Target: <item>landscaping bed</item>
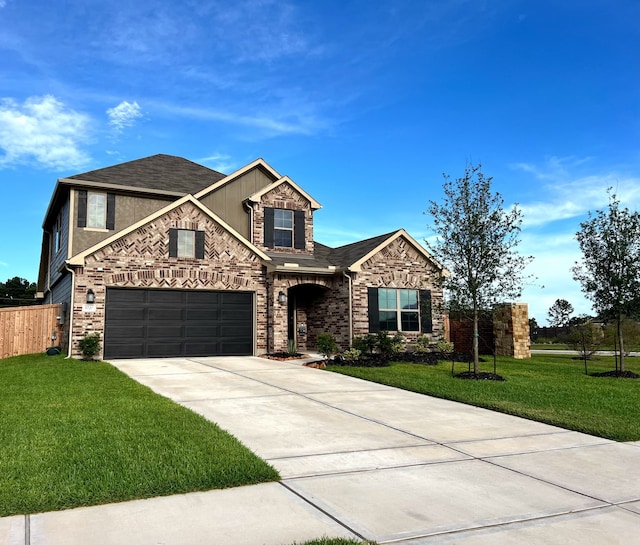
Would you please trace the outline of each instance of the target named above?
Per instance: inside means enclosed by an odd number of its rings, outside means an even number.
[[[231,487],[277,480],[279,476],[275,469],[256,456],[236,439],[206,419],[139,384],[106,362],[83,362],[58,356],[31,355],[0,360],[0,516],[47,511],[157,496]]]

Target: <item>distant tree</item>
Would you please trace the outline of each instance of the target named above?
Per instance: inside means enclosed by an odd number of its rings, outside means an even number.
[[[557,299],[549,309],[548,314],[548,320],[551,327],[563,327],[567,325],[570,317],[574,310],[573,306],[565,299]]]
[[[464,176],[453,181],[445,173],[443,186],[444,198],[441,204],[431,200],[428,211],[433,219],[432,229],[437,237],[435,242],[425,241],[433,254],[451,274],[442,281],[448,295],[448,303],[453,310],[461,310],[469,313],[473,320],[473,350],[474,374],[478,374],[478,320],[481,310],[491,310],[495,304],[506,299],[519,297],[524,280],[523,271],[532,258],[519,255],[516,251],[519,241],[522,219],[521,213],[516,204],[509,210],[504,209],[504,201],[500,194],[491,192],[491,177],[485,177],[480,166],[467,165]]]
[[[36,291],[36,284],[30,282],[26,279],[17,276],[7,280],[6,282],[0,282],[0,306],[4,307],[8,307],[26,305],[32,305],[37,303],[35,299]]]
[[[620,353],[620,372],[624,372],[624,336],[622,326],[624,317],[637,317],[640,313],[640,214],[621,207],[618,198],[609,191],[609,208],[589,214],[588,219],[580,224],[581,229],[577,232],[576,237],[583,255],[582,263],[578,263],[572,268],[574,279],[580,282],[583,292],[594,304],[594,308],[603,319],[615,323],[618,349]]]
[[[529,325],[530,331],[532,331],[536,330],[539,326],[535,317],[531,317],[529,320]]]
[[[589,316],[582,315],[571,320],[570,330],[567,339],[567,344],[579,353],[584,362],[585,375],[588,373],[587,362],[591,357],[600,347],[604,334],[601,326],[593,321]]]

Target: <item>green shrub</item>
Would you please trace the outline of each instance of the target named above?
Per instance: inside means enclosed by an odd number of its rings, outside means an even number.
[[[297,348],[296,343],[294,339],[290,339],[288,342],[288,354],[293,355],[295,355],[297,352]]]
[[[83,355],[83,360],[93,360],[94,356],[99,353],[101,345],[100,337],[99,333],[88,334],[88,332],[78,343],[80,349]]]
[[[417,338],[416,342],[415,351],[421,353],[427,352],[431,351],[430,338],[424,335],[422,335]]]
[[[454,344],[451,342],[443,339],[437,342],[437,351],[442,353],[445,354],[449,354],[453,353],[454,349]]]
[[[332,355],[336,352],[338,347],[336,341],[331,333],[320,333],[317,338],[317,343],[318,349],[325,359],[329,359],[331,355]]]
[[[378,339],[376,335],[372,334],[368,334],[364,336],[357,336],[353,338],[352,343],[352,348],[359,350],[362,353],[372,354],[376,348],[378,344]]]
[[[345,361],[354,362],[352,361],[357,361],[360,357],[362,353],[359,349],[355,348],[351,348],[343,353],[342,355]]]
[[[381,354],[388,355],[396,354],[402,350],[405,340],[404,334],[401,332],[396,333],[394,336],[390,336],[387,331],[380,331],[377,335],[377,343],[378,349]]]

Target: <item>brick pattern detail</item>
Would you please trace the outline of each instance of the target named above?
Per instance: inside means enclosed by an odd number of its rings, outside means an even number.
[[[530,335],[528,317],[528,305],[524,303],[511,303],[497,306],[494,310],[493,323],[496,351],[496,355],[503,356],[509,356],[519,359],[528,359],[531,357],[530,342]]]
[[[423,255],[416,250],[404,237],[399,237],[392,242],[365,262],[353,282],[353,336],[365,335],[369,332],[368,317],[367,287],[374,287],[424,289],[431,290],[432,306],[433,332],[429,335],[434,341],[444,338],[444,322],[442,314],[443,298],[442,290],[439,286],[440,271]],[[408,345],[413,342],[423,333],[419,332],[405,332]]]
[[[286,182],[281,184],[263,196],[261,202],[254,204],[253,231],[253,243],[258,247],[266,251],[287,254],[295,254],[312,255],[314,250],[313,243],[313,212],[309,201],[298,192],[293,186]],[[304,250],[292,248],[266,248],[264,245],[264,207],[292,210],[305,210],[305,238],[306,246]]]
[[[88,332],[98,332],[103,336],[104,330],[106,288],[111,287],[133,287],[179,289],[234,290],[254,292],[256,301],[256,350],[263,353],[266,349],[267,313],[267,289],[261,259],[218,224],[191,203],[186,203],[85,258],[85,266],[76,270],[74,317],[72,336],[74,355],[80,356],[76,343]],[[205,259],[169,258],[169,228],[205,230]],[[82,312],[88,288],[95,292],[96,312]]]

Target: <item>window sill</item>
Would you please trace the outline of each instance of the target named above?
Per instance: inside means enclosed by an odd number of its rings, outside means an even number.
[[[110,230],[105,228],[100,228],[84,227],[83,229],[84,231],[93,232],[97,232],[106,233],[110,232]]]

